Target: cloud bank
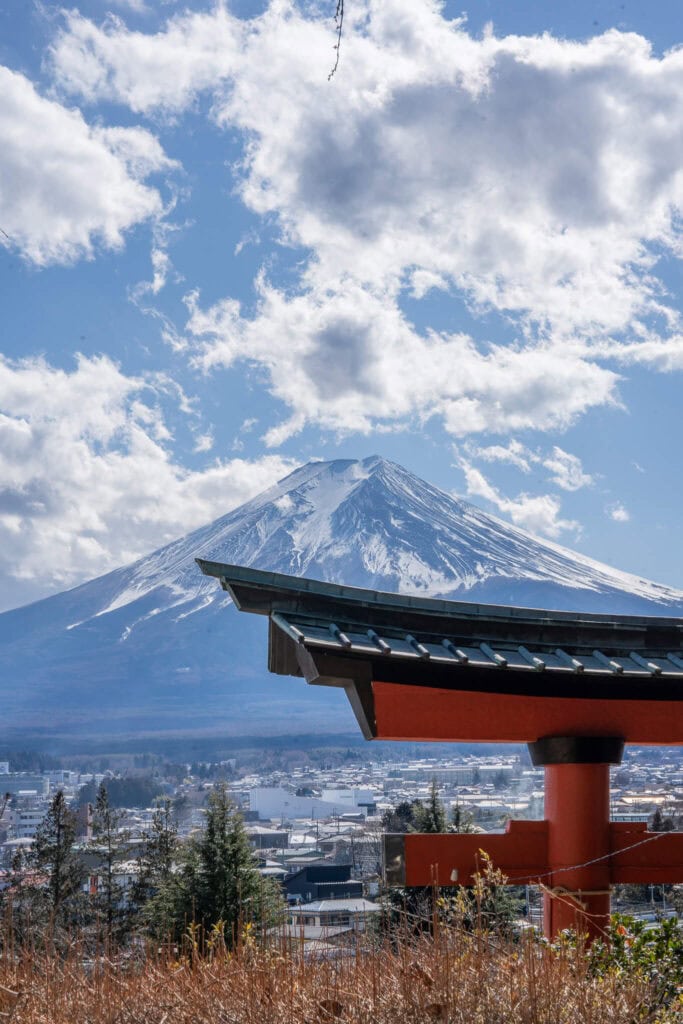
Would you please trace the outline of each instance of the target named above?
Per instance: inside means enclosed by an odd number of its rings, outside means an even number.
[[[216,459],[200,469],[188,470],[172,455],[173,441],[162,406],[169,401],[188,405],[166,379],[126,376],[109,358],[80,358],[73,372],[65,372],[37,359],[16,362],[0,359],[0,576],[16,579],[16,592],[1,596],[6,607],[45,593],[46,587],[60,589],[124,564],[234,508],[295,468],[295,463],[274,454],[260,459]]]
[[[290,407],[291,417],[268,432],[275,445],[307,423],[342,431],[397,427],[436,414],[451,434],[562,429],[595,405],[617,402],[618,365],[641,362],[660,370],[683,364],[678,311],[656,273],[661,255],[681,256],[680,219],[683,195],[683,52],[654,56],[645,38],[613,30],[582,43],[545,36],[472,37],[463,19],[446,20],[439,5],[425,0],[372,0],[356,6],[347,19],[342,66],[329,85],[330,25],[289,3],[272,3],[258,19],[240,20],[219,3],[211,10],[174,16],[156,33],[131,32],[118,17],[99,25],[73,12],[52,48],[52,66],[61,90],[86,102],[115,101],[148,118],[181,118],[206,95],[215,127],[242,133],[246,151],[235,184],[247,208],[278,223],[282,241],[306,254],[293,292],[261,277],[256,314],[246,317],[232,295],[204,310],[194,295],[187,335],[199,342],[194,358],[206,368],[227,368],[247,359],[264,367],[272,392]],[[406,300],[419,301],[435,289],[476,317],[493,314],[515,325],[515,342],[491,345],[486,335],[418,329],[406,314]]]
[[[28,261],[40,267],[53,263],[69,263],[79,258],[91,256],[97,243],[110,250],[122,246],[125,232],[138,223],[158,216],[162,211],[160,192],[144,183],[147,176],[173,167],[155,136],[144,128],[90,127],[80,112],[41,96],[27,77],[0,66],[0,134],[3,141],[0,154],[0,245],[17,248]]]

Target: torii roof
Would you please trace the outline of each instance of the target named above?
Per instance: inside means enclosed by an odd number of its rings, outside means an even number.
[[[377,592],[197,559],[203,573],[218,578],[241,610],[270,616],[269,669],[276,674],[303,675],[313,684],[344,686],[367,738],[536,740],[538,735],[571,734],[616,735],[637,743],[683,743],[683,620],[678,618],[560,612],[441,600]],[[438,723],[446,714],[448,725]]]

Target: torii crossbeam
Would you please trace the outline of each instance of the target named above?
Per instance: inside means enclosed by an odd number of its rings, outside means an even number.
[[[218,578],[240,610],[269,615],[269,669],[276,674],[304,676],[310,684],[344,687],[365,738],[390,740],[527,742],[534,764],[545,766],[545,820],[509,822],[505,834],[386,836],[385,867],[388,883],[411,885],[467,885],[478,868],[482,848],[512,883],[544,884],[544,931],[549,938],[569,926],[592,937],[602,934],[609,920],[611,885],[618,883],[683,883],[683,833],[649,833],[643,823],[614,823],[609,821],[609,766],[620,762],[624,745],[683,745],[683,619],[565,613],[409,597],[330,584],[197,559],[203,573]]]

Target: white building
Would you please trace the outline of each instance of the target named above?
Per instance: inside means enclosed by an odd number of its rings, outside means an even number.
[[[14,839],[33,839],[38,829],[45,817],[48,809],[46,805],[36,805],[38,806],[21,807],[13,812],[12,823],[12,834]]]
[[[320,796],[299,796],[283,787],[259,787],[250,790],[250,810],[258,812],[260,819],[316,819],[329,818],[353,810],[365,808],[374,803],[374,792],[369,789],[325,789]]]
[[[308,903],[295,905],[289,908],[290,920],[291,925],[309,926],[323,929],[327,927],[354,927],[356,931],[364,931],[369,920],[382,909],[379,905],[363,898],[337,900],[333,899],[320,900]]]

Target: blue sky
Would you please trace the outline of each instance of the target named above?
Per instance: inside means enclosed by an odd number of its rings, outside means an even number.
[[[470,10],[418,0],[347,0],[340,66],[331,82],[334,4],[87,1],[66,9],[51,3],[0,3],[0,281],[3,315],[0,355],[0,610],[96,576],[218,516],[308,459],[382,454],[520,526],[622,568],[683,588],[683,555],[680,544],[680,372],[683,367],[683,61],[679,28],[671,4],[503,2],[481,0]]]

